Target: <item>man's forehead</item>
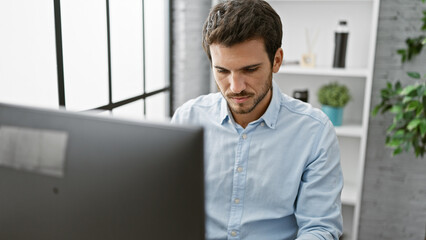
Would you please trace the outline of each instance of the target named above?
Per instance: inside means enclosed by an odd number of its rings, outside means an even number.
[[[214,44],[210,45],[210,49],[212,60],[213,66],[219,66],[227,69],[226,65],[230,65],[234,68],[240,68],[251,65],[260,64],[268,60],[268,56],[263,45],[263,41],[255,40],[250,40],[230,46],[226,46],[222,44]]]
[[[213,47],[220,49],[235,49],[249,47],[255,47],[261,49],[262,49],[266,52],[264,39],[262,38],[256,37],[258,38],[252,38],[245,40],[241,42],[230,44],[218,42],[214,42],[209,45],[210,49]]]

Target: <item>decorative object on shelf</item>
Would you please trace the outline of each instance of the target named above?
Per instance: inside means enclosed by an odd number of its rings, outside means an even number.
[[[322,86],[318,92],[318,99],[322,106],[322,111],[329,117],[332,122],[334,126],[341,126],[343,117],[343,108],[348,102],[352,98],[348,88],[344,85],[337,83],[339,82],[334,82]]]
[[[308,103],[308,96],[309,94],[307,89],[302,89],[304,90],[295,90],[293,93],[293,98],[298,99],[304,102]]]
[[[300,61],[298,60],[283,60],[282,65],[286,66],[289,65],[300,65]]]
[[[345,68],[346,62],[346,54],[349,31],[347,25],[347,21],[343,20],[341,20],[335,31],[335,47],[334,54],[333,67],[336,68]]]
[[[310,67],[312,68],[316,66],[316,55],[313,53],[306,53],[302,55],[301,60],[301,66],[304,67]]]
[[[426,75],[422,78],[419,72],[407,72],[407,75],[414,79],[414,83],[402,87],[401,83],[398,81],[393,85],[391,81],[387,81],[387,86],[381,90],[381,103],[375,106],[372,115],[375,116],[379,113],[384,114],[388,112],[394,113],[393,122],[387,129],[387,136],[385,141],[386,145],[394,150],[392,155],[398,155],[404,151],[408,152],[412,147],[416,157],[424,157],[426,147]],[[401,55],[401,62],[404,63],[411,60],[414,56],[420,54],[423,46],[426,42],[426,37],[423,35],[406,39],[407,49],[400,49],[396,52]],[[423,11],[424,18],[422,18],[423,24],[420,31],[426,31],[426,11]],[[421,1],[425,4],[425,0]]]
[[[308,29],[305,29],[306,41],[308,53],[302,54],[301,61],[301,66],[304,67],[315,67],[316,65],[316,56],[313,52],[313,50],[317,41],[318,37],[319,31],[317,30],[312,40],[311,38]]]

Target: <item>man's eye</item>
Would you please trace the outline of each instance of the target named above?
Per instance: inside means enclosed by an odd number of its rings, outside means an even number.
[[[224,69],[217,69],[217,72],[220,73],[227,73],[228,71]]]
[[[244,70],[247,72],[254,72],[259,68],[249,68]]]

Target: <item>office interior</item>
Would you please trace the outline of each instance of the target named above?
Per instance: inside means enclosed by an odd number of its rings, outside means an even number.
[[[210,72],[210,63],[201,46],[201,28],[212,5],[219,1],[213,0],[38,0],[24,0],[14,1],[0,0],[0,103],[54,110],[93,114],[101,117],[141,122],[168,124],[175,110],[185,102],[200,95],[218,91]],[[410,151],[392,157],[392,150],[385,145],[387,129],[392,122],[392,115],[371,115],[374,106],[380,103],[380,92],[388,81],[409,84],[414,80],[406,77],[406,71],[418,71],[425,75],[426,54],[422,53],[408,63],[401,63],[397,50],[403,48],[407,37],[420,34],[422,11],[426,6],[421,0],[406,2],[395,0],[267,0],[279,13],[283,21],[284,36],[283,40],[284,64],[274,78],[285,94],[292,95],[297,89],[308,89],[309,103],[318,108],[317,92],[323,83],[338,81],[349,86],[353,97],[344,113],[342,126],[336,128],[342,149],[342,164],[346,189],[342,198],[345,239],[426,239],[426,159],[417,157]],[[332,67],[334,31],[338,21],[343,19],[348,20],[349,36],[346,68],[337,70]],[[301,67],[302,55],[308,52],[315,54],[315,65]]]

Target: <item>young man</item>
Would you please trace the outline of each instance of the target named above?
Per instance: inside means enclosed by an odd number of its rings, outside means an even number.
[[[334,129],[331,123],[323,113],[307,104],[284,95],[272,79],[272,75],[278,71],[283,60],[283,52],[281,48],[282,30],[281,20],[269,4],[261,0],[233,0],[220,3],[212,8],[203,29],[203,46],[210,60],[216,83],[220,92],[197,98],[186,103],[177,110],[172,120],[174,123],[203,125],[205,130],[206,239],[267,239],[338,239],[342,232],[341,206],[340,195],[343,183],[341,170],[338,144]]]

